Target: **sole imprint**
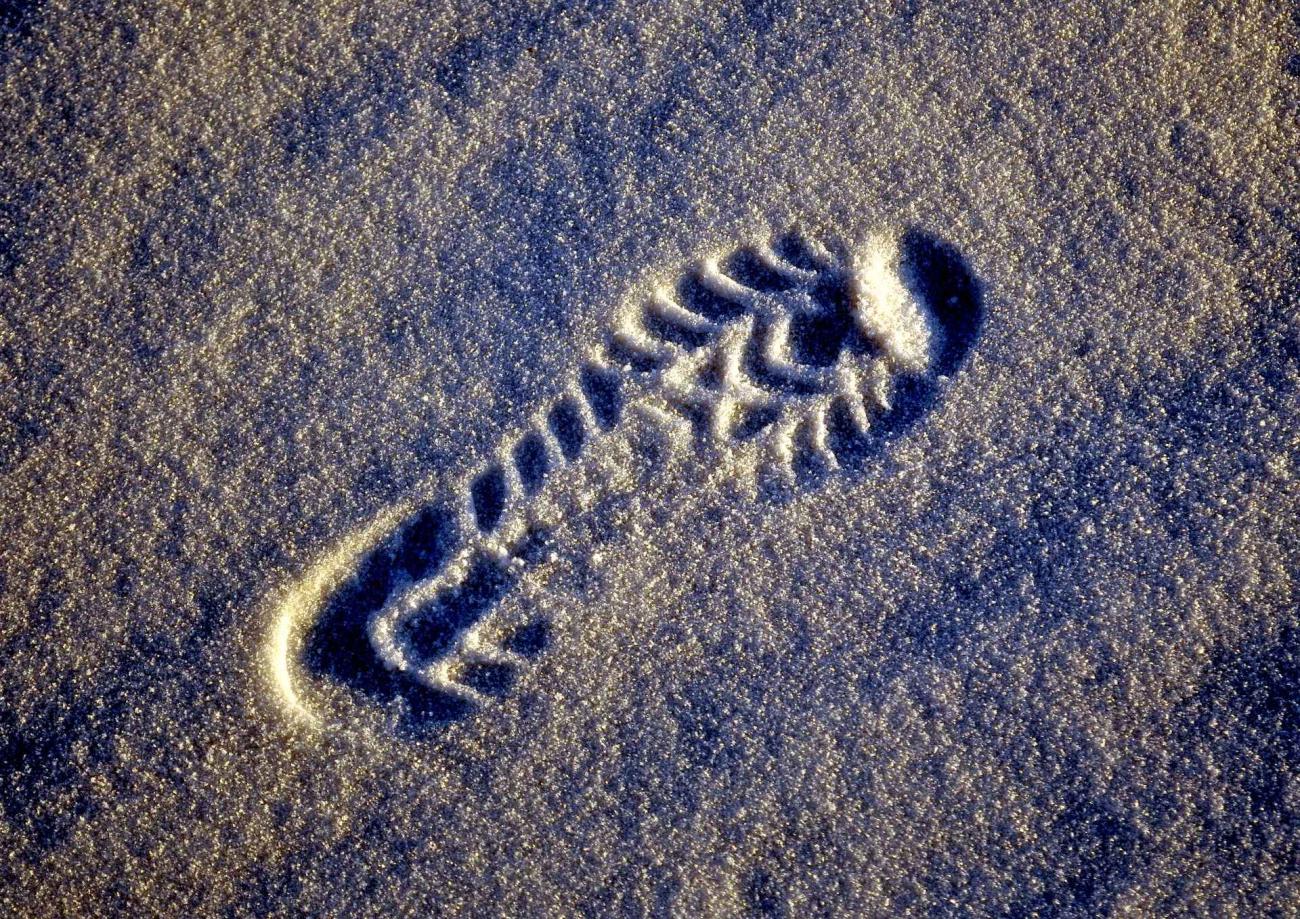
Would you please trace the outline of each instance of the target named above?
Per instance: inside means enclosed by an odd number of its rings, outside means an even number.
[[[605,470],[643,469],[621,477],[625,495],[663,471],[665,455],[685,456],[679,475],[702,482],[720,467],[750,478],[763,495],[789,495],[861,459],[928,413],[944,380],[959,368],[978,334],[982,318],[982,287],[954,248],[926,232],[913,229],[899,236],[880,236],[855,249],[795,231],[690,265],[672,282],[628,302],[605,337],[555,398],[501,444],[493,459],[467,476],[448,500],[423,507],[402,522],[377,526],[388,534],[364,550],[342,553],[287,601],[272,656],[283,692],[302,709],[294,684],[296,677],[326,679],[379,700],[398,700],[403,717],[415,723],[454,720],[505,691],[552,640],[550,619],[524,597],[509,618],[500,611],[528,569],[552,563],[551,534],[580,518],[611,489]],[[297,636],[292,620],[310,619]]]

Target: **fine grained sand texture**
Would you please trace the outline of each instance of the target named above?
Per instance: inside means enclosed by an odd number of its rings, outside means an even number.
[[[1300,901],[1300,235],[1300,24],[1285,4],[667,2],[78,4],[26,1],[0,8],[0,913],[7,915],[1292,915]]]

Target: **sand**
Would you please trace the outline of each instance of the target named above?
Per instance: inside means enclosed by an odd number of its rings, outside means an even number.
[[[8,915],[1295,915],[1300,898],[1300,228],[1300,24],[1283,5],[822,3],[400,3],[12,4],[0,11],[0,778],[0,913]],[[769,304],[702,318],[684,288],[714,266],[773,291]],[[764,378],[744,357],[782,315],[794,316],[784,373],[819,367],[806,386]],[[610,344],[650,323],[643,345],[679,341],[662,368],[642,371]],[[773,245],[796,293],[726,260]],[[832,404],[851,370],[870,430],[855,439]],[[405,589],[421,599],[385,646],[373,624]],[[834,247],[834,268],[806,265],[780,242],[791,234]],[[764,405],[784,413],[747,441],[736,430]],[[492,559],[472,590],[447,587],[479,557]],[[617,417],[602,418],[601,384],[618,388]],[[548,415],[569,397],[581,424]]]

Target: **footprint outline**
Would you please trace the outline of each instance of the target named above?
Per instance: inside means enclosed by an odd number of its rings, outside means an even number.
[[[501,692],[478,689],[465,673],[476,666],[520,673],[549,645],[545,619],[524,623],[493,639],[488,630],[495,606],[520,578],[538,533],[528,511],[563,473],[588,461],[597,445],[631,417],[656,418],[674,442],[683,438],[671,431],[686,425],[697,451],[731,449],[742,442],[764,454],[762,469],[775,475],[778,488],[798,490],[800,463],[831,473],[843,465],[834,437],[862,440],[877,424],[902,429],[926,413],[937,396],[935,380],[954,372],[968,353],[982,325],[982,286],[953,246],[919,228],[854,249],[835,241],[826,244],[798,229],[695,262],[677,276],[675,287],[662,286],[623,307],[602,343],[589,353],[556,396],[529,416],[529,423],[503,437],[492,457],[460,480],[458,507],[426,505],[410,516],[386,550],[392,565],[383,602],[375,607],[372,584],[363,635],[373,659],[366,671],[400,695],[432,694],[437,711],[452,721]],[[856,305],[880,293],[853,287],[867,283],[883,284],[917,311],[927,349],[892,337],[907,331],[853,315],[852,329],[830,329],[832,360],[801,361],[794,352],[797,320],[828,320],[827,288]],[[448,595],[463,607],[446,620],[451,634],[427,638],[421,655],[402,632]],[[744,438],[738,438],[737,391],[775,411]],[[409,538],[415,519],[448,512],[436,537]],[[694,398],[711,414],[705,427],[694,426],[684,404]],[[423,558],[408,548],[432,538],[452,543]],[[365,579],[365,566],[384,567],[367,556],[343,589]],[[527,441],[537,469],[525,470],[519,448]],[[715,389],[707,382],[708,371],[722,374]],[[707,371],[706,364],[721,357],[721,370]],[[534,640],[517,640],[531,628]],[[377,676],[376,660],[387,675]]]

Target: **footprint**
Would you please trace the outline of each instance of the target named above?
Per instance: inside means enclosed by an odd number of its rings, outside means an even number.
[[[503,606],[529,608],[528,601],[505,604],[529,570],[554,562],[554,534],[582,518],[618,478],[624,492],[665,473],[670,455],[682,458],[673,473],[703,484],[721,464],[754,478],[754,487],[773,499],[791,496],[838,470],[857,465],[931,410],[941,380],[957,371],[978,336],[983,312],[981,286],[955,247],[915,228],[896,238],[880,237],[855,250],[796,231],[692,265],[672,283],[625,308],[600,346],[578,368],[559,396],[503,442],[492,460],[469,475],[448,502],[421,508],[374,548],[342,563],[337,587],[306,614],[313,617],[297,649],[285,639],[276,653],[299,658],[276,662],[287,686],[294,668],[381,700],[399,699],[404,715],[416,724],[454,720],[509,689],[554,639],[548,618],[503,615]]]

